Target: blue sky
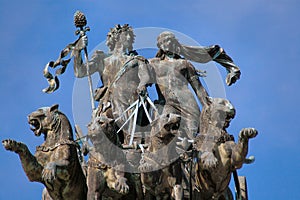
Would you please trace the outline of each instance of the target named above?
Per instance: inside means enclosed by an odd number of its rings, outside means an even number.
[[[0,87],[1,93],[0,132],[0,140],[11,138],[26,143],[32,152],[44,139],[35,137],[29,128],[26,117],[31,112],[40,107],[60,103],[60,108],[69,118],[73,125],[72,104],[72,96],[74,80],[72,65],[68,68],[65,74],[61,76],[61,89],[50,95],[44,94],[40,91],[48,85],[42,74],[43,68],[48,61],[56,59],[61,49],[67,44],[75,40],[73,20],[73,13],[79,9],[86,14],[91,31],[88,33],[90,50],[104,40],[109,28],[116,24],[130,23],[134,28],[149,27],[161,27],[175,30],[187,35],[203,45],[217,44],[221,45],[240,67],[242,72],[241,80],[231,87],[226,87],[227,97],[236,108],[237,114],[228,131],[236,136],[242,127],[256,127],[260,134],[250,142],[249,155],[253,155],[257,158],[253,165],[244,165],[243,169],[239,170],[239,174],[247,176],[249,195],[250,199],[300,199],[299,189],[300,149],[299,107],[300,97],[298,88],[300,84],[299,48],[300,42],[299,14],[300,2],[295,0],[237,0],[217,1],[187,0],[183,1],[173,0],[162,1],[158,0],[146,1],[129,0],[125,1],[67,0],[56,1],[50,0],[29,0],[25,1],[17,0],[0,0],[0,42],[1,46],[0,53]],[[36,199],[40,199],[43,186],[38,183],[30,183],[24,173],[17,155],[6,151],[0,146],[0,199]]]

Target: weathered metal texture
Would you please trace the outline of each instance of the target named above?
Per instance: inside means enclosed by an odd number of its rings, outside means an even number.
[[[45,135],[45,142],[37,148],[35,155],[31,154],[25,144],[8,139],[2,142],[5,148],[18,154],[24,170],[30,181],[42,182],[46,187],[42,195],[43,200],[60,199],[89,199],[185,199],[193,198],[203,200],[216,199],[220,200],[227,199],[232,200],[233,196],[229,188],[229,184],[232,174],[237,179],[237,169],[254,160],[247,157],[249,140],[259,134],[255,128],[244,128],[240,132],[236,143],[232,134],[227,133],[227,129],[235,115],[235,109],[229,100],[220,98],[211,98],[199,79],[210,75],[195,69],[191,62],[205,63],[213,61],[223,66],[227,71],[226,84],[231,85],[240,78],[240,69],[218,44],[205,47],[193,47],[181,44],[172,32],[162,32],[157,39],[158,52],[155,57],[148,60],[138,54],[133,49],[134,35],[132,27],[127,24],[115,26],[108,31],[106,44],[111,52],[107,54],[100,50],[95,51],[89,60],[87,53],[88,38],[85,32],[89,30],[85,15],[76,11],[74,18],[75,26],[79,28],[76,33],[80,37],[73,43],[68,45],[61,53],[58,59],[47,64],[43,73],[49,83],[49,87],[43,92],[51,93],[59,87],[58,75],[63,74],[70,59],[63,60],[70,52],[74,59],[74,71],[76,78],[88,77],[93,110],[92,119],[88,126],[88,133],[85,137],[77,125],[78,141],[74,141],[70,123],[64,114],[58,111],[58,105],[42,108],[29,115],[29,123],[36,136]],[[246,177],[239,177],[236,181],[242,200],[248,200]],[[90,76],[94,73],[99,73],[103,85],[93,94]],[[155,85],[158,98],[152,101],[148,95],[146,86]],[[49,67],[54,68],[60,65],[63,67],[56,71],[55,78],[49,71]],[[99,102],[98,107],[94,109],[94,99]],[[199,101],[202,109],[200,110],[193,93]],[[88,154],[88,162],[82,159]],[[83,50],[85,61],[81,58]],[[82,145],[81,150],[77,142]]]

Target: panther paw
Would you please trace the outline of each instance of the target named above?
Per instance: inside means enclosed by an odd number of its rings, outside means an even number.
[[[129,191],[129,187],[126,182],[127,180],[127,179],[123,177],[119,177],[112,185],[112,188],[110,189],[113,189],[122,194],[127,194]]]
[[[5,140],[4,141],[3,139],[2,144],[6,150],[15,152],[17,153],[25,151],[26,147],[26,145],[20,142],[14,141],[16,140],[7,139]]]
[[[56,177],[56,164],[52,162],[50,163],[48,163],[44,168],[42,172],[42,177],[44,181],[45,179],[45,182],[49,182],[51,183]]]
[[[200,159],[204,167],[205,168],[207,169],[216,167],[218,163],[218,160],[217,159],[212,152],[205,152],[201,154]]]
[[[253,138],[257,136],[258,132],[255,128],[245,128],[241,130],[239,134],[239,137],[241,138],[250,139],[248,138]]]

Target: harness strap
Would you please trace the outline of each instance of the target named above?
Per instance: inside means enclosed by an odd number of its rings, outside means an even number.
[[[36,151],[40,151],[47,152],[52,151],[59,147],[59,146],[66,145],[73,145],[77,148],[81,148],[80,147],[75,141],[69,140],[60,140],[60,141],[56,143],[52,146],[49,147],[42,145],[36,147]]]
[[[216,142],[219,146],[219,144],[224,143],[228,141],[234,141],[234,136],[229,134],[225,134],[220,136],[216,136],[207,134],[199,134],[197,137],[196,141],[198,140],[202,141],[209,140],[207,141],[212,141]]]
[[[108,168],[108,165],[105,164],[94,157],[92,156],[89,157],[88,166],[93,168],[100,169],[104,170]]]

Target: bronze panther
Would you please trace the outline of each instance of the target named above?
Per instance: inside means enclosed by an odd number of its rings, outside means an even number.
[[[73,139],[72,129],[69,121],[65,115],[58,110],[58,105],[53,105],[55,106],[41,108],[36,111],[29,114],[28,121],[34,134],[37,136],[44,134],[45,139],[44,143],[37,147],[36,150],[35,155],[32,155],[27,146],[23,143],[8,139],[1,141],[6,150],[13,151],[19,155],[23,168],[28,178],[32,182],[39,182],[45,185],[48,195],[43,192],[43,196],[46,196],[56,200],[82,200],[86,199],[87,192],[86,179],[83,173],[78,157],[77,148],[77,144]]]
[[[258,133],[256,129],[252,128],[245,128],[240,131],[239,135],[239,139],[237,143],[234,142],[233,136],[229,135],[226,130],[235,114],[235,110],[231,103],[228,100],[220,98],[212,98],[208,97],[207,102],[202,108],[200,122],[200,133],[195,140],[194,147],[198,153],[198,161],[195,168],[195,188],[200,192],[198,197],[196,193],[197,199],[201,200],[216,199],[220,200],[223,199],[231,199],[232,195],[228,187],[232,172],[242,167],[243,163],[245,162],[248,151],[248,143],[250,138],[254,138]]]

